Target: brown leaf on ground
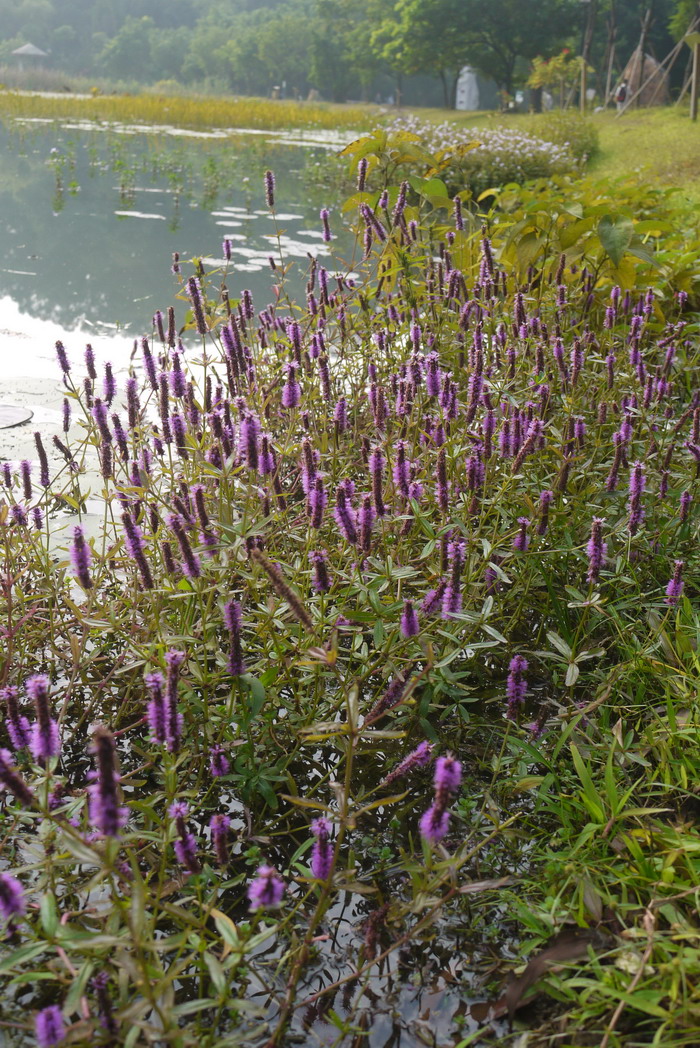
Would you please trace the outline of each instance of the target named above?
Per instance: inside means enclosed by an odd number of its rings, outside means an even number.
[[[590,945],[597,951],[608,949],[611,939],[607,933],[594,929],[565,928],[554,937],[548,946],[531,958],[522,974],[511,979],[503,994],[497,1001],[480,1003],[472,1006],[471,1016],[478,1021],[483,1022],[507,1016],[511,1023],[517,1010],[530,1002],[536,994],[527,994],[531,987],[545,974],[554,968],[566,965],[586,957]]]

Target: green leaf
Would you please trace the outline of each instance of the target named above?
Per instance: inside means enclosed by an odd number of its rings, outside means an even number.
[[[569,645],[560,635],[553,631],[547,631],[546,636],[550,643],[564,656],[568,659],[572,657],[572,650]]]
[[[633,220],[625,216],[618,216],[604,215],[598,225],[598,236],[603,247],[615,267],[619,267],[623,256],[627,252],[635,233]]]
[[[222,995],[226,993],[227,987],[227,981],[225,973],[218,959],[207,950],[203,955],[204,962],[207,966],[213,984],[218,994]]]
[[[575,745],[571,742],[570,747],[575,767],[583,788],[583,796],[584,802],[589,811],[599,824],[605,822],[605,816],[598,792],[596,790],[589,772],[580,753]]]
[[[241,951],[241,942],[237,927],[230,917],[229,917],[219,909],[213,908],[210,913],[214,920],[217,930],[226,944],[233,950],[239,952]]]
[[[37,957],[47,949],[47,944],[43,942],[41,943],[23,946],[12,952],[0,961],[0,973],[7,972],[25,962]]]

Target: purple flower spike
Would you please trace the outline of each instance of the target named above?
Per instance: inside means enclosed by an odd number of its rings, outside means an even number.
[[[94,782],[88,787],[90,816],[90,821],[97,830],[105,836],[118,837],[121,829],[126,823],[129,810],[119,805],[119,791],[115,741],[113,735],[103,727],[98,727],[95,732],[93,749],[95,754],[96,770]]]
[[[396,780],[410,774],[413,770],[425,767],[430,762],[434,745],[424,740],[419,746],[410,753],[382,780],[382,785],[386,786],[391,784]]]
[[[607,545],[602,538],[602,527],[604,520],[600,518],[594,517],[592,521],[591,530],[591,535],[587,547],[587,551],[589,562],[587,577],[588,582],[592,584],[598,581],[601,569],[605,563],[607,556]]]
[[[85,540],[83,530],[81,526],[75,526],[73,532],[73,542],[70,551],[70,557],[73,570],[78,581],[85,590],[92,588],[92,582],[90,574],[90,568],[92,557],[91,549]]]
[[[35,1034],[39,1048],[52,1048],[57,1045],[63,1040],[65,1033],[65,1027],[60,1007],[56,1005],[51,1005],[38,1012],[35,1018]]]
[[[437,759],[435,771],[434,782],[436,794],[437,803],[445,796],[445,798],[457,792],[461,784],[462,771],[460,762],[450,754]]]
[[[22,886],[19,881],[9,874],[2,872],[0,876],[0,914],[8,921],[14,917],[21,916],[26,912],[26,904]]]
[[[201,872],[201,865],[197,857],[197,850],[196,839],[187,829],[185,821],[188,814],[188,805],[183,802],[174,802],[168,809],[169,816],[175,820],[178,838],[174,843],[174,848],[177,860],[188,872],[195,875]]]
[[[435,844],[445,837],[449,828],[450,813],[446,809],[442,809],[437,805],[434,804],[425,812],[420,821],[420,832],[423,839],[429,844]]]
[[[279,906],[285,893],[285,883],[275,869],[271,866],[263,865],[258,868],[255,878],[250,883],[247,894],[252,912],[263,908],[273,908]]]
[[[227,866],[230,858],[229,847],[229,834],[231,822],[229,816],[218,814],[213,816],[210,822],[210,828],[212,836],[212,841],[218,864],[223,867]]]
[[[629,496],[628,507],[629,511],[628,528],[631,535],[635,535],[644,519],[644,510],[641,503],[643,493],[646,485],[646,481],[643,464],[638,461],[633,464],[629,484]]]
[[[0,749],[0,781],[15,797],[19,803],[26,808],[32,807],[34,802],[34,794],[13,765],[13,756],[11,752],[5,749]]]
[[[529,548],[530,539],[527,533],[527,530],[530,524],[530,520],[524,517],[518,518],[519,531],[513,541],[513,548],[518,551],[525,552]]]
[[[327,559],[326,553],[322,550],[309,552],[309,558],[314,570],[312,585],[315,591],[321,593],[325,593],[329,591],[331,587],[330,579],[328,574]]]
[[[60,743],[58,727],[55,721],[51,718],[48,699],[49,679],[43,675],[38,675],[29,679],[26,683],[26,690],[35,705],[37,716],[37,723],[33,725],[30,743],[30,749],[34,758],[42,764],[60,753]]]
[[[324,242],[329,243],[331,242],[332,238],[329,222],[329,211],[326,207],[320,210],[320,217],[322,224],[322,235]]]
[[[684,582],[682,576],[685,561],[679,560],[674,561],[674,573],[666,588],[665,604],[671,606],[677,605],[682,595],[684,587]]]
[[[420,631],[420,626],[418,616],[414,607],[413,601],[407,599],[404,603],[400,626],[402,635],[406,638],[416,636]]]
[[[60,367],[64,375],[68,375],[71,369],[65,348],[61,341],[57,341],[55,345],[57,359]]]
[[[167,668],[167,676],[164,700],[166,717],[168,749],[174,752],[178,750],[183,724],[183,715],[178,713],[177,709],[179,676],[180,668],[186,657],[184,652],[173,649],[165,653],[165,660]]]
[[[227,775],[230,769],[230,763],[224,752],[223,748],[219,745],[215,745],[210,750],[209,756],[210,758],[210,774],[214,777],[221,777]]]
[[[169,740],[168,727],[168,721],[165,707],[163,690],[165,681],[161,673],[157,672],[150,674],[146,674],[145,683],[152,696],[151,700],[148,704],[146,714],[152,741],[165,744]]]
[[[264,183],[266,199],[267,204],[270,209],[274,209],[275,203],[274,197],[275,185],[275,176],[271,170],[267,170],[264,175]]]
[[[31,738],[31,730],[29,722],[26,717],[20,714],[18,703],[18,689],[12,685],[0,690],[0,701],[4,701],[7,707],[7,718],[5,725],[13,747],[16,752],[29,745]]]
[[[333,867],[334,853],[334,848],[329,839],[333,826],[327,818],[320,818],[311,823],[311,831],[316,839],[312,851],[310,866],[312,874],[317,880],[326,881],[330,875]]]
[[[509,674],[506,687],[507,699],[507,715],[509,719],[515,719],[517,708],[524,704],[528,688],[524,675],[528,667],[528,661],[523,657],[517,654],[511,661],[509,667]]]
[[[289,362],[285,366],[287,373],[287,378],[285,383],[282,388],[282,394],[281,398],[282,406],[287,409],[291,409],[297,407],[301,401],[301,388],[296,376],[297,372],[297,364]]]
[[[240,603],[232,600],[224,606],[224,620],[229,633],[229,655],[227,667],[229,673],[233,676],[239,676],[245,673],[246,669],[242,654],[241,634],[242,618],[242,611]]]
[[[461,578],[466,556],[466,544],[462,541],[450,542],[449,548],[450,564],[451,571],[449,581],[445,589],[442,601],[442,618],[448,618],[452,615],[459,614],[462,607]]]

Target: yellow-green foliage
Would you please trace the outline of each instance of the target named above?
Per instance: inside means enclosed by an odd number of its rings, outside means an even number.
[[[135,95],[50,96],[0,90],[0,113],[13,117],[74,118],[99,121],[120,121],[150,124],[172,124],[180,127],[198,129],[217,128],[288,129],[293,127],[336,128],[365,128],[370,122],[369,108],[244,97],[234,98],[195,98],[145,94]]]

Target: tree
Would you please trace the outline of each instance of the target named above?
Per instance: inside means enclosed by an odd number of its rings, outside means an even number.
[[[442,79],[446,105],[452,105],[459,71],[463,65],[470,64],[485,76],[493,78],[509,95],[514,90],[519,62],[526,76],[526,63],[538,55],[554,53],[566,41],[578,19],[579,0],[397,0],[392,17],[385,20],[373,37],[384,58],[405,73],[431,73]]]
[[[427,73],[439,77],[442,83],[445,107],[453,107],[457,81],[461,67],[468,61],[468,23],[464,16],[465,0],[398,0],[393,9],[372,35],[372,44],[391,69],[401,74]]]
[[[469,27],[466,45],[467,61],[485,76],[491,76],[506,93],[513,94],[516,86],[519,64],[525,76],[527,66],[537,56],[549,56],[556,52],[569,38],[579,23],[580,0],[462,0],[463,13]]]

